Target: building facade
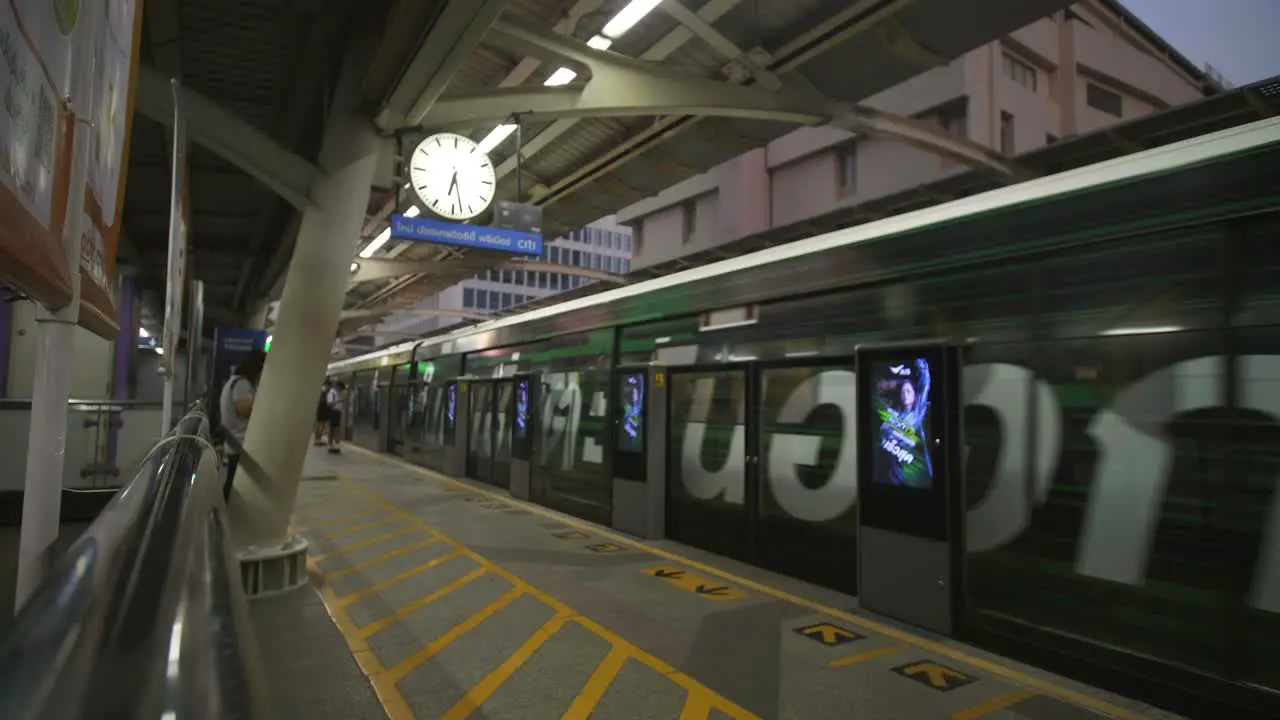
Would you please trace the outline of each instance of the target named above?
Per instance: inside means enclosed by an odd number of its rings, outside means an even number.
[[[379,325],[376,340],[378,345],[444,328],[471,316],[507,309],[599,281],[575,272],[575,268],[624,276],[631,270],[632,242],[630,230],[610,217],[590,224],[565,236],[545,243],[540,262],[563,266],[563,271],[529,270],[512,267],[490,269],[424,300],[410,312],[395,314]]]
[[[928,121],[1008,156],[1201,98],[1214,82],[1114,0],[1086,0],[868,99],[867,105],[883,111]],[[618,220],[633,229],[633,265],[638,269],[925,184],[969,170],[959,162],[887,139],[863,137],[826,126],[800,129],[619,212]]]

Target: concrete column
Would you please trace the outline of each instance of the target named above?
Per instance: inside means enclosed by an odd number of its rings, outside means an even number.
[[[358,50],[348,55],[324,133],[318,165],[323,174],[311,187],[311,205],[304,212],[285,281],[271,349],[259,387],[245,442],[246,452],[269,480],[261,481],[251,476],[242,460],[230,502],[235,541],[240,548],[268,549],[284,543],[312,430],[316,400],[324,376],[349,280],[349,267],[357,247],[381,145],[370,119],[359,111],[356,100],[368,55]]]
[[[6,291],[0,289],[0,399],[7,397],[7,383],[10,349],[12,343],[13,323],[13,302]]]

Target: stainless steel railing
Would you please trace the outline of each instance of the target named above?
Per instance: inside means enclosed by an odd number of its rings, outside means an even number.
[[[208,420],[200,410],[187,414],[145,457],[132,481],[119,492],[83,536],[68,550],[20,612],[0,643],[0,718],[46,719],[129,718],[164,719],[269,718],[271,713],[236,561],[228,537],[216,455],[209,443]]]

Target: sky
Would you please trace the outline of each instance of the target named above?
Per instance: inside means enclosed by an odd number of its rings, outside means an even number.
[[[1280,0],[1120,0],[1126,7],[1190,60],[1200,66],[1207,62],[1212,65],[1233,85],[1244,85],[1280,74],[1280,43],[1277,39],[1277,32],[1280,28]]]

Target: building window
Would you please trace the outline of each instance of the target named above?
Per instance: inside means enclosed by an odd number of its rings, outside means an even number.
[[[682,208],[683,220],[683,242],[688,243],[695,239],[698,227],[698,214],[697,199],[684,203]]]
[[[487,309],[487,291],[483,290],[477,290],[475,298],[475,307],[478,309]]]
[[[560,290],[560,274],[556,273],[551,273],[549,277],[550,285],[550,289],[555,290]]]
[[[1016,83],[1021,85],[1032,91],[1036,91],[1038,83],[1038,74],[1035,67],[1005,52],[1003,56],[1004,70],[1007,76]]]
[[[968,102],[967,98],[963,98],[958,101],[950,103],[936,111],[935,116],[938,123],[945,130],[958,136],[968,137],[967,118]]]
[[[621,238],[621,246],[624,251],[630,252],[631,248],[631,241],[630,236],[624,235]]]
[[[848,145],[837,150],[837,181],[840,194],[845,196],[854,194],[857,189],[857,159],[856,145]]]
[[[549,286],[548,285],[547,273],[540,271],[538,274],[538,282],[537,286],[540,288],[545,289]]]
[[[471,308],[475,306],[476,299],[475,298],[475,289],[468,287],[463,289],[463,308]]]
[[[510,307],[512,303],[512,293],[502,293],[501,300],[501,308],[505,309]]]
[[[580,265],[581,261],[581,252],[578,250],[571,251],[570,264],[576,266]]]
[[[1087,83],[1086,92],[1086,101],[1090,107],[1118,118],[1122,116],[1122,97],[1117,93],[1092,83]]]
[[[1000,117],[1000,152],[1011,157],[1015,152],[1015,133],[1014,116],[1010,113],[1002,111]]]

